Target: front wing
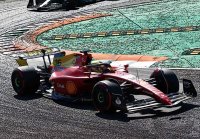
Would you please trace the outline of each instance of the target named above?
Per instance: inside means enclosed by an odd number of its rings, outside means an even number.
[[[172,105],[164,105],[158,102],[154,99],[153,98],[143,99],[137,100],[132,103],[127,104],[127,106],[126,107],[129,113],[134,112],[145,109],[150,108],[156,108],[164,106],[171,107],[175,106],[184,101],[192,98],[197,96],[197,93],[191,81],[186,79],[183,79],[183,93],[173,93],[167,94],[167,95],[171,101],[172,103]]]

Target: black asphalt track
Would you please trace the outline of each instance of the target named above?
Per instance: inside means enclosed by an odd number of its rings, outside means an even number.
[[[181,107],[175,111],[164,112],[160,110],[150,110],[139,113],[128,115],[122,113],[110,114],[101,114],[96,111],[90,103],[78,103],[56,102],[50,99],[37,95],[30,97],[21,97],[17,96],[12,88],[10,78],[12,70],[17,66],[13,58],[0,54],[0,132],[0,139],[13,138],[60,138],[129,138],[133,139],[146,138],[159,138],[163,139],[184,138],[200,138],[200,101],[199,97],[196,98],[183,103]],[[10,31],[32,25],[34,26],[38,23],[47,21],[53,18],[66,17],[77,14],[76,11],[71,11],[67,12],[65,11],[45,12],[39,13],[27,11],[26,8],[27,1],[16,1],[12,2],[9,0],[5,2],[0,0],[0,35]],[[200,92],[199,85],[200,87],[200,71],[196,70],[174,70],[181,77],[179,78],[187,77],[192,80],[197,88],[198,92]],[[91,7],[87,6],[77,10],[82,10],[86,13],[92,11],[96,5],[92,5]],[[105,1],[97,4],[97,7],[102,7],[112,1]],[[110,6],[104,6],[107,8]]]

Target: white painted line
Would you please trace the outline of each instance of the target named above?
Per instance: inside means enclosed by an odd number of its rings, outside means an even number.
[[[18,31],[25,31],[31,29],[28,27],[24,27],[26,28],[21,28],[15,29]]]
[[[40,23],[34,24],[37,26],[41,26],[48,25],[47,21],[46,23]]]
[[[10,45],[3,45],[1,46],[0,44],[0,47],[6,49],[7,48],[11,48],[15,46],[12,44]]]
[[[30,25],[26,27],[30,29],[32,28],[35,28],[37,26],[33,25]]]

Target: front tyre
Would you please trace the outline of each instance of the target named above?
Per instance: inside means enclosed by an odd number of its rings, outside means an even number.
[[[24,95],[31,94],[35,93],[38,89],[40,84],[40,77],[36,70],[32,67],[24,66],[20,67],[19,67],[13,70],[11,77],[11,80],[13,88],[18,95]]]
[[[156,87],[160,90],[166,94],[178,92],[179,90],[179,81],[176,75],[172,70],[166,69],[157,69],[151,74],[150,78],[154,78],[156,81],[156,85],[157,83]]]
[[[93,90],[92,95],[93,102],[96,109],[103,113],[109,112],[107,113],[114,112],[118,109],[117,104],[115,104],[116,98],[118,101],[119,97],[116,97],[116,95],[119,96],[122,94],[120,86],[116,83],[108,80],[104,80],[99,82],[94,86]],[[121,103],[121,100],[120,101]]]

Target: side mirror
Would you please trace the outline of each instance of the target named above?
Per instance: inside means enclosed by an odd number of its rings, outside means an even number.
[[[43,55],[44,57],[46,53],[46,50],[44,49],[42,49],[41,52]]]

